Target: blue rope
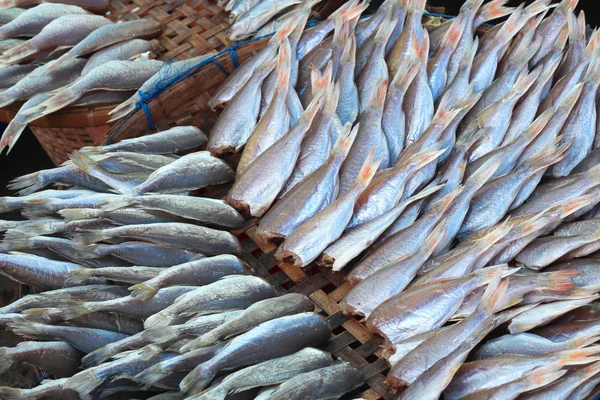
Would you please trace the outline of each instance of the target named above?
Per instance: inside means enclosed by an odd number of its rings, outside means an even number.
[[[237,43],[206,59],[172,76],[169,76],[168,69],[168,65],[160,71],[165,74],[165,78],[159,80],[154,88],[148,92],[144,92],[138,91],[140,99],[136,104],[136,110],[143,110],[146,116],[150,130],[155,128],[152,118],[151,112],[148,103],[157,97],[168,88],[181,81],[190,77],[198,72],[205,66],[212,62],[214,64],[227,75],[227,71],[217,59],[223,55],[229,54],[233,65],[236,69],[239,65],[239,59],[236,52],[238,48],[247,44],[272,36],[275,33],[271,33],[262,36]],[[110,143],[116,134],[130,117],[131,114],[123,120],[107,140],[106,144]]]

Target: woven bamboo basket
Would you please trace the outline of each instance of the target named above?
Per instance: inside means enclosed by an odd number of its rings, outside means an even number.
[[[157,57],[164,60],[183,60],[202,55],[220,51],[234,43],[226,38],[226,31],[230,26],[227,22],[228,14],[218,7],[214,0],[111,0],[107,17],[114,21],[123,21],[144,18],[158,20],[163,26],[163,32],[159,38],[160,46]],[[53,162],[58,165],[65,161],[73,150],[95,143],[109,131],[111,126],[106,123],[110,118],[107,113],[117,105],[96,107],[70,107],[51,115],[38,119],[29,125],[32,131]],[[327,15],[343,2],[341,0],[325,1],[316,8],[313,17],[317,18],[323,15]],[[11,121],[21,104],[0,109],[0,121],[7,123]],[[216,74],[222,74],[219,70]]]

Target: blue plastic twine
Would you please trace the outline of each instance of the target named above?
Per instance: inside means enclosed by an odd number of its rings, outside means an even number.
[[[236,50],[241,46],[272,36],[275,33],[272,33],[237,43],[208,58],[207,58],[196,64],[184,69],[180,72],[171,76],[169,73],[169,63],[158,72],[162,73],[166,76],[158,82],[150,91],[146,92],[138,91],[139,99],[136,105],[136,110],[143,110],[145,114],[150,129],[155,129],[150,108],[148,104],[166,90],[175,84],[197,73],[205,66],[212,63],[225,74],[228,72],[218,60],[222,55],[229,54],[233,67],[236,68],[239,66],[239,59]],[[109,144],[122,127],[133,114],[132,112],[121,122],[107,140],[105,144]]]

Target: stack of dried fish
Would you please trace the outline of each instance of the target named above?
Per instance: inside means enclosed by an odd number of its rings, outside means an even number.
[[[365,317],[368,329],[385,337],[387,357],[393,367],[387,381],[404,399],[447,398],[510,398],[542,386],[536,393],[567,393],[598,374],[598,346],[580,349],[597,341],[598,330],[575,329],[562,346],[560,338],[536,335],[540,327],[598,298],[600,279],[595,260],[581,259],[600,249],[600,228],[596,215],[600,194],[599,166],[600,124],[596,124],[597,93],[600,82],[600,33],[587,35],[584,14],[574,15],[577,0],[564,0],[555,6],[544,0],[510,9],[502,1],[467,0],[456,18],[435,26],[422,26],[425,0],[386,0],[375,14],[359,19],[366,5],[350,0],[325,22],[304,30],[308,10],[297,10],[265,47],[230,76],[210,101],[211,107],[225,106],[209,137],[208,150],[215,154],[241,152],[236,178],[226,200],[248,216],[259,217],[256,236],[261,242],[279,245],[274,257],[302,268],[313,262],[339,271],[347,267],[351,289],[341,304],[346,314]],[[510,321],[506,341],[520,343],[486,361],[475,360],[471,351],[482,342],[492,350],[497,342],[484,340],[488,333]],[[476,38],[475,31],[481,24],[507,14],[509,19]],[[578,379],[563,374],[576,367]]]
[[[19,211],[29,220],[0,222],[5,237],[0,246],[0,273],[39,290],[0,309],[1,325],[26,338],[37,340],[11,348],[0,347],[0,362],[4,371],[17,362],[25,362],[47,370],[58,379],[32,389],[0,388],[0,399],[55,398],[65,396],[84,399],[129,391],[174,392],[175,398],[195,395],[207,399],[225,398],[229,393],[267,386],[272,399],[302,398],[317,385],[327,385],[326,393],[341,395],[363,384],[362,375],[348,363],[334,363],[330,354],[312,347],[329,339],[331,329],[326,319],[315,312],[315,305],[303,294],[279,295],[266,280],[251,275],[251,269],[236,256],[242,251],[238,240],[227,230],[240,227],[244,219],[225,201],[188,195],[189,191],[230,181],[235,174],[227,164],[203,151],[176,156],[205,144],[207,137],[196,127],[178,127],[167,131],[106,146],[83,148],[61,167],[17,178],[11,185],[22,190],[23,196],[0,198],[1,212]],[[201,392],[220,371],[244,367]],[[41,189],[56,184],[73,186],[65,190]],[[339,382],[339,376],[353,376],[349,381]]]
[[[75,1],[68,4],[44,3],[22,11],[10,8],[0,11],[2,23],[0,27],[0,73],[1,79],[0,108],[18,102],[26,101],[0,139],[0,151],[6,147],[12,148],[26,125],[36,119],[70,105],[87,106],[105,104],[117,104],[127,99],[151,77],[164,68],[163,62],[149,59],[158,49],[158,41],[151,39],[159,35],[162,29],[157,21],[146,19],[115,23],[102,16],[90,14],[87,10],[103,5],[103,1]],[[80,3],[81,7],[72,3]]]
[[[282,26],[288,23],[293,19],[298,11],[305,8],[310,9],[322,0],[282,0],[278,1],[268,0],[218,0],[217,4],[230,14],[228,16],[228,21],[232,26],[227,32],[228,39],[234,41],[245,39],[253,36],[260,37],[276,31]]]

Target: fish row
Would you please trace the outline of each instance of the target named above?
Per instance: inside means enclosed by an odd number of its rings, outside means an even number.
[[[565,0],[551,7],[548,1],[535,1],[528,6],[506,7],[504,1],[467,1],[456,18],[434,25],[422,24],[425,3],[421,1],[387,0],[374,14],[360,18],[367,5],[354,1],[347,2],[327,20],[305,29],[306,13],[300,12],[271,38],[265,47],[231,74],[210,100],[211,107],[224,107],[209,136],[207,149],[214,154],[240,153],[240,159],[227,201],[240,212],[258,218],[255,238],[264,244],[277,244],[276,260],[304,268],[316,264],[338,271],[348,269],[346,280],[351,289],[340,303],[346,314],[365,318],[368,329],[384,337],[392,369],[387,380],[401,398],[493,398],[512,398],[546,384],[545,395],[566,382],[564,366],[592,364],[579,378],[589,379],[597,371],[595,347],[581,349],[597,341],[597,336],[568,349],[581,358],[570,360],[570,353],[556,353],[561,360],[550,367],[500,374],[493,363],[512,365],[513,359],[488,360],[486,373],[503,375],[493,381],[482,372],[474,378],[460,377],[474,350],[492,331],[509,323],[508,339],[546,325],[562,315],[597,300],[596,261],[584,259],[599,250],[600,234],[596,220],[599,191],[596,110],[600,65],[597,31],[587,32],[584,14],[574,15],[576,0]],[[477,38],[476,28],[503,15],[508,18]],[[395,355],[396,343],[408,346]],[[515,349],[516,358],[529,355]]]
[[[0,140],[0,149],[13,147],[26,125],[32,121],[68,106],[88,106],[118,104],[130,98],[147,81],[155,75],[167,76],[167,67],[163,62],[150,59],[158,52],[159,44],[155,39],[162,31],[161,24],[153,20],[145,19],[115,23],[100,15],[91,14],[85,6],[101,6],[105,1],[81,1],[83,8],[74,1],[69,4],[49,3],[44,2],[26,10],[11,8],[1,11],[7,16],[0,28],[0,71],[1,81],[0,106],[4,107],[17,102],[25,102],[11,122]],[[27,0],[27,5],[36,3]]]

